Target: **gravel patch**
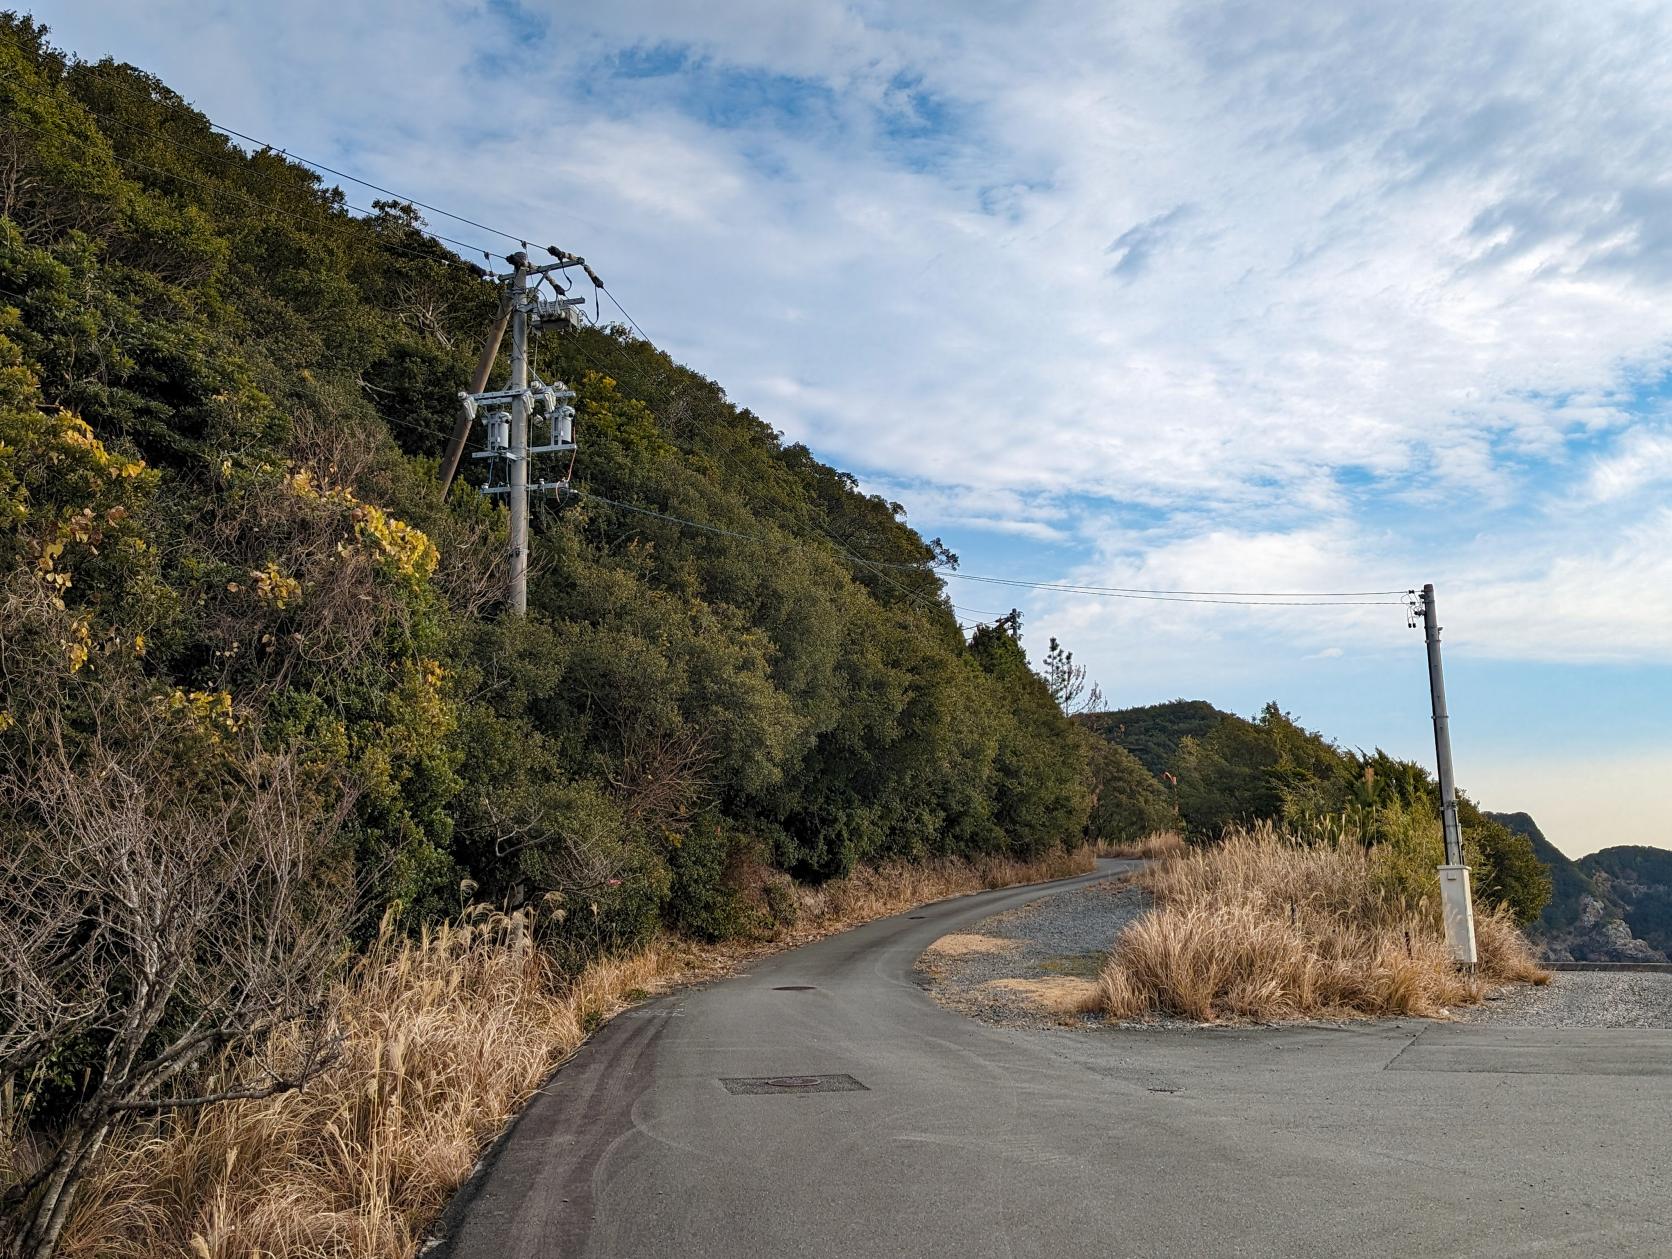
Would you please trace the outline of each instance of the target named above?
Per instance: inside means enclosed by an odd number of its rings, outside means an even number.
[[[1017,909],[989,917],[955,935],[953,948],[929,948],[915,966],[918,979],[938,1002],[967,1015],[1007,1026],[1045,1027],[1102,1021],[1072,1010],[1074,993],[1088,991],[1119,931],[1149,908],[1148,897],[1119,876],[1070,891],[1050,894]],[[996,942],[976,949],[961,946],[974,937]]]
[[[1471,1024],[1557,1028],[1672,1028],[1672,973],[1555,972],[1548,986],[1532,987],[1519,985],[1499,990],[1480,1006],[1454,1009],[1458,1021]]]

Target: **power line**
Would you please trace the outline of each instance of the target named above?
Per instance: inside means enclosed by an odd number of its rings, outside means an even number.
[[[778,541],[761,534],[745,533],[707,524],[664,512],[618,501],[587,491],[571,488],[567,493],[573,496],[593,500],[625,511],[691,527],[701,531],[742,540],[765,544]]]
[[[498,227],[491,227],[487,224],[425,202],[372,182],[345,171],[339,171],[333,166],[327,166],[322,162],[316,162],[268,140],[257,139],[256,135],[250,135],[218,122],[182,97],[181,103],[204,120],[211,129],[226,135],[234,135],[237,139],[246,140],[247,144],[256,144],[302,166],[309,166],[363,187],[369,187],[374,192],[379,192],[430,212],[479,229],[486,232],[492,232],[493,236],[502,236],[509,241],[515,241],[523,247],[528,247],[528,239],[513,232],[504,231]],[[88,72],[112,87],[122,90],[136,99],[144,99],[147,104],[167,104],[148,90],[142,90],[124,79],[116,79],[88,62],[81,62]],[[438,241],[445,241],[449,244],[457,244],[463,249],[468,249],[505,260],[505,254],[494,254],[486,249],[450,239],[435,232],[425,232],[426,236],[435,236]],[[178,150],[180,145],[175,145],[163,135],[150,135],[150,139],[160,139]],[[104,127],[111,119],[100,119],[100,127]],[[144,70],[139,70],[139,74],[144,74]]]
[[[1145,601],[1183,602],[1245,606],[1406,606],[1403,599],[1384,599],[1379,596],[1404,596],[1412,592],[1405,589],[1337,592],[1317,591],[1210,591],[1107,587],[1033,581],[964,573],[954,569],[938,569],[937,575],[988,584]],[[883,569],[921,571],[918,565],[875,560],[856,554],[815,521],[810,525],[849,559],[867,568],[884,581],[910,595],[917,594],[889,578]],[[743,475],[725,451],[714,445],[710,450],[737,476]],[[614,295],[603,290],[645,341],[650,341]],[[694,522],[663,516],[699,528],[706,527]],[[987,610],[983,615],[1005,615]]]
[[[178,178],[215,192],[232,196],[265,210],[270,210],[302,223],[311,223],[307,216],[272,205],[240,190],[187,172],[158,167],[129,156],[113,154],[114,160],[124,165],[131,165],[168,178]],[[411,224],[404,224],[410,229],[435,240],[490,257],[503,257],[469,243],[460,241]],[[351,203],[345,200],[342,204],[345,209],[369,217],[376,217],[381,212]],[[395,243],[385,242],[392,248],[415,257],[429,259],[429,255]],[[321,206],[328,212],[331,207]]]
[[[392,197],[413,206],[516,242],[526,250],[531,239],[527,234],[511,232],[407,195],[349,172],[308,158],[253,135],[217,122],[200,109],[187,104],[211,129],[270,151],[285,159],[322,171]],[[88,72],[108,84],[154,104],[160,103],[157,97],[125,79],[115,78],[93,65],[82,63]],[[509,262],[509,255],[488,250],[425,228],[413,227],[415,231],[468,252]],[[596,287],[606,295],[638,335],[647,342],[651,340],[621,301],[588,271]],[[160,140],[180,153],[183,149],[165,136],[153,134],[148,137]],[[347,203],[348,208],[364,215],[375,215],[377,211]],[[114,121],[121,125],[119,120],[101,118],[101,126]],[[178,172],[158,171],[164,175]]]
[[[1010,579],[980,577],[937,570],[939,576],[951,575],[1008,585],[1050,589],[1064,589],[1147,601],[1204,603],[1256,607],[1308,606],[1313,607],[1406,606],[1403,600],[1380,600],[1347,602],[1305,597],[1309,592],[1275,592],[1286,597],[1240,598],[1182,592],[1118,591],[1108,588],[1080,588]],[[574,494],[636,513],[739,539],[760,542],[773,541],[762,535],[740,533],[668,513],[624,503],[585,491],[571,490]],[[823,530],[818,531],[843,555],[861,565],[875,571],[878,564],[854,553]],[[896,583],[879,572],[880,576],[908,595],[921,598],[918,593]],[[997,616],[1005,614],[989,610],[959,607],[959,610]],[[1262,592],[1236,592],[1255,596]],[[1407,593],[1390,591],[1377,593]]]
[[[1026,580],[964,573],[955,569],[943,569],[942,574],[969,580],[1079,593],[1219,597],[1339,599],[1415,594],[1411,589],[1348,591],[1283,591],[1201,590],[1119,587],[1057,582],[1035,582]],[[901,567],[917,567],[913,565],[897,565]]]
[[[633,513],[687,526],[702,531],[765,545],[779,545],[783,540],[756,533],[745,533],[708,524],[673,514],[622,502],[590,492],[571,488],[568,492],[572,495],[602,503]],[[944,606],[938,599],[931,599],[896,582],[882,574],[878,574],[905,595],[937,610],[949,605],[956,611],[983,616],[1002,616],[1006,613],[952,604],[949,600]],[[827,539],[846,557],[863,566],[869,566],[868,561],[854,554],[826,535]]]
[[[305,157],[216,122],[203,115],[212,128],[223,133],[276,152],[287,158],[396,198],[408,204],[516,242],[526,248],[529,240],[520,236],[438,207]]]
[[[622,304],[607,287],[599,284],[599,287],[627,320],[629,324],[644,342],[651,343],[651,340]]]
[[[1341,591],[1211,591],[1108,587],[1034,581],[964,573],[954,569],[938,569],[936,575],[1000,586],[1047,590],[1140,601],[1176,602],[1235,606],[1300,607],[1405,606],[1405,600],[1379,597],[1409,595],[1409,590]],[[854,552],[816,521],[809,525],[842,554],[903,593],[918,599],[922,596],[890,578],[884,569],[921,571],[921,566],[869,559]],[[679,517],[621,504],[612,504],[694,527],[722,533],[730,532]],[[725,451],[714,445],[709,451],[745,483],[747,479]],[[969,608],[959,610],[1000,617],[1005,613]],[[576,345],[596,369],[602,369],[587,350]],[[621,308],[612,293],[611,300]],[[630,323],[632,317],[622,308]]]
[[[940,570],[942,575],[981,583],[1109,597],[1185,602],[1215,602],[1244,604],[1250,606],[1404,606],[1404,599],[1367,599],[1359,596],[1404,595],[1412,592],[1405,590],[1338,592],[1196,591],[1106,587],[1035,581],[965,573],[954,570]]]
[[[215,181],[187,171],[159,167],[132,156],[113,152],[111,157],[120,164],[138,168],[163,177],[183,180],[215,193],[222,193],[299,222],[314,226],[316,221],[306,215],[274,205],[221,181]],[[410,230],[439,241],[490,258],[505,258],[474,244],[442,235],[427,228],[405,223]],[[197,155],[162,134],[146,132],[144,138],[159,142],[184,157],[193,160]],[[379,215],[380,211],[351,203],[344,197],[339,207],[370,218]],[[122,120],[100,119],[101,129],[110,127],[136,135],[135,129]],[[430,260],[430,256],[412,248],[385,241],[384,246],[417,258]],[[318,208],[328,217],[339,205],[322,202]]]

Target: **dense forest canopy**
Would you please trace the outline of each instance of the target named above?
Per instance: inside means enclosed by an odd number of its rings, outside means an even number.
[[[1160,704],[1085,714],[1081,720],[1086,727],[1133,754],[1150,773],[1158,778],[1175,768],[1178,749],[1186,737],[1202,738],[1230,714],[1205,701],[1178,699]]]

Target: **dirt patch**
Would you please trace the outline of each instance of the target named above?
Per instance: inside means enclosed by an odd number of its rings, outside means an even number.
[[[927,952],[948,956],[963,956],[973,954],[996,953],[1014,950],[1019,946],[1015,940],[974,933],[951,933],[941,937],[928,946]]]
[[[1098,987],[1093,981],[1065,976],[1053,976],[1041,978],[1004,978],[991,981],[984,987],[1016,994],[1029,1004],[1042,1011],[1055,1014],[1073,1014],[1092,1008],[1097,999]]]

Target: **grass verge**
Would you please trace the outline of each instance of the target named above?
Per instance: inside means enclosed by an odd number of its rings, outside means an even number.
[[[1156,908],[1122,932],[1098,981],[1097,1004],[1104,1014],[1119,1018],[1163,1014],[1204,1021],[1232,1018],[1271,1020],[1323,1017],[1440,1016],[1450,1007],[1480,1001],[1492,986],[1512,982],[1547,983],[1522,935],[1504,910],[1476,914],[1480,964],[1473,976],[1462,973],[1451,962],[1433,901],[1401,896],[1379,851],[1355,846],[1301,847],[1268,830],[1231,835],[1220,845],[1194,849],[1145,869],[1135,879],[1155,897]]]
[[[333,993],[329,1014],[345,1035],[340,1065],[303,1091],[130,1124],[113,1137],[79,1197],[60,1254],[130,1259],[173,1253],[212,1259],[291,1256],[397,1259],[413,1255],[425,1231],[491,1140],[549,1075],[600,1023],[631,1003],[681,982],[712,976],[751,958],[951,895],[1083,873],[1092,869],[1093,853],[1083,849],[1031,862],[1000,859],[887,864],[812,888],[797,887],[797,925],[774,941],[703,946],[668,937],[627,955],[597,959],[577,975],[561,975],[533,942],[537,925],[529,911],[503,915],[479,906],[454,923],[412,939],[385,933]]]

